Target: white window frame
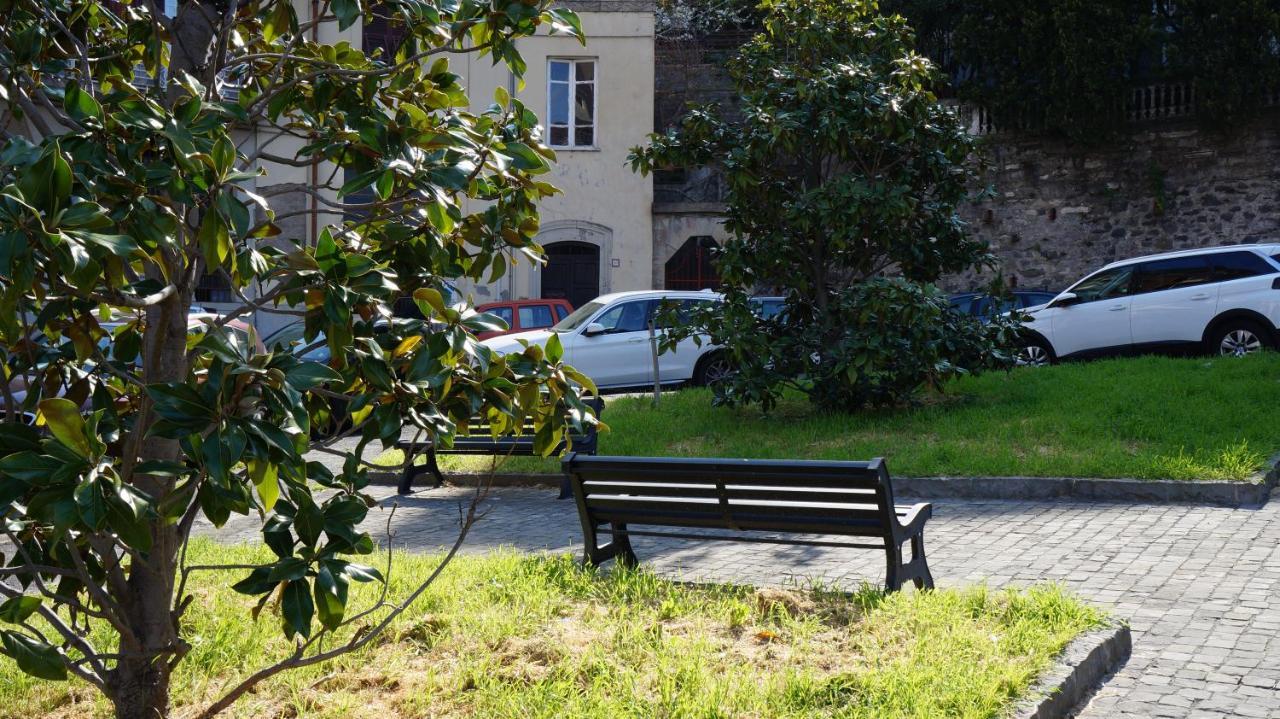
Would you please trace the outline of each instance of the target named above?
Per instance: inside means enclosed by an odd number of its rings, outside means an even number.
[[[600,64],[598,57],[547,57],[547,86],[546,91],[547,105],[546,140],[549,147],[562,150],[597,150],[600,145],[599,139],[600,124],[599,120]],[[556,144],[552,141],[551,130],[552,109],[551,104],[553,82],[551,69],[554,63],[565,63],[569,64],[568,116],[569,122],[567,136],[567,144]],[[576,97],[576,87],[580,84],[589,84],[593,86],[592,129],[592,143],[583,145],[576,144],[576,128],[574,109]],[[592,81],[577,81],[577,66],[580,62],[593,64]]]

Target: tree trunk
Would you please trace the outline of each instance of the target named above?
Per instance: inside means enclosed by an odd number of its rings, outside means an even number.
[[[116,598],[122,607],[124,621],[138,639],[142,651],[128,652],[122,645],[120,658],[107,680],[117,719],[167,719],[170,715],[170,685],[173,659],[181,655],[183,646],[174,606],[178,550],[183,539],[178,526],[157,520],[151,528],[152,550],[144,557],[135,554],[130,564],[126,586]],[[147,383],[185,382],[188,374],[187,347],[188,312],[192,301],[193,283],[198,274],[200,260],[198,252],[183,251],[192,245],[180,236],[179,250],[165,252],[167,279],[154,269],[147,273],[155,280],[175,282],[178,292],[146,310],[142,374]],[[177,77],[184,71],[199,78],[206,69],[222,17],[212,2],[182,1],[172,27],[174,44],[169,76]],[[149,438],[145,434],[155,419],[145,402],[131,438],[138,459],[180,461],[182,453],[177,440]],[[172,478],[133,474],[132,483],[158,503],[173,490]],[[180,95],[175,85],[169,87],[170,104]]]

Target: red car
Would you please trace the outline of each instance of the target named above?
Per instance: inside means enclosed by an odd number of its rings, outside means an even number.
[[[477,311],[495,315],[503,319],[509,326],[509,330],[479,333],[476,337],[481,340],[512,333],[552,327],[573,312],[572,304],[563,299],[530,299],[495,302],[477,306]]]

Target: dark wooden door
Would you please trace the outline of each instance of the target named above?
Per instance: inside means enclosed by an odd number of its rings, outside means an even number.
[[[576,309],[600,295],[600,249],[595,245],[583,242],[565,241],[546,245],[547,265],[542,269],[541,294],[542,298],[567,299]]]

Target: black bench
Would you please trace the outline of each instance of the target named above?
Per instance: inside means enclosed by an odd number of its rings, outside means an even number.
[[[399,494],[408,494],[417,476],[427,471],[435,477],[435,487],[440,487],[445,482],[436,457],[440,454],[512,456],[537,456],[534,446],[534,429],[531,422],[526,423],[519,434],[493,437],[487,418],[473,417],[462,434],[456,434],[450,447],[437,447],[429,440],[416,443],[411,440],[398,440],[394,446],[403,452],[406,465],[398,488]],[[571,451],[594,456],[598,446],[597,427],[593,424],[587,426],[585,434],[571,436]],[[584,400],[598,419],[603,412],[604,404],[602,398],[592,397]],[[564,479],[561,486],[560,499],[570,497],[568,482]],[[416,455],[426,452],[426,464],[415,465]],[[558,453],[564,450],[563,441],[553,452]]]
[[[894,592],[910,580],[919,588],[934,587],[924,554],[923,527],[932,514],[932,504],[895,505],[889,474],[883,460],[848,462],[661,458],[592,456],[570,453],[561,463],[576,500],[584,535],[584,564],[597,565],[613,558],[630,566],[638,562],[629,541],[632,536],[666,537],[699,541],[718,540],[800,545],[883,549],[887,560],[886,589]],[[877,543],[830,540],[830,535],[875,539]],[[904,562],[903,545],[910,541],[911,559]],[[610,541],[602,547],[597,540],[599,534],[610,534]],[[718,532],[675,531],[671,528],[722,530]],[[783,538],[780,533],[825,536]],[[632,525],[654,526],[658,529],[635,530]]]

